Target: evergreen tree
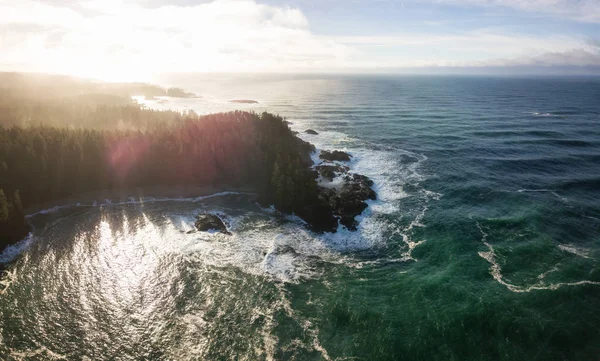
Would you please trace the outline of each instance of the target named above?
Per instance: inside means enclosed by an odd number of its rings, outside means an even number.
[[[63,123],[55,119],[41,107],[38,115],[47,126],[3,127],[0,123],[0,187],[3,191],[0,198],[0,220],[5,224],[0,231],[0,237],[11,234],[12,239],[20,239],[25,222],[21,222],[24,208],[81,192],[162,185],[201,186],[216,184],[227,187],[241,185],[256,188],[265,204],[274,204],[281,212],[306,212],[307,206],[317,202],[317,186],[313,173],[309,170],[311,146],[297,138],[281,117],[266,113],[260,114],[240,111],[199,116],[194,113],[183,115],[173,112],[160,112],[132,106],[104,106],[95,108],[65,110],[65,114],[76,114],[78,123],[68,123],[74,119],[66,117]],[[106,126],[115,125],[114,118],[122,119],[128,130],[105,129],[100,123],[106,122]],[[93,129],[81,129],[82,124]]]
[[[0,189],[0,222],[4,223],[9,221],[9,205],[3,189]]]
[[[22,204],[19,190],[15,190],[13,197],[13,202],[14,208],[19,215],[23,215],[24,213],[23,206]]]

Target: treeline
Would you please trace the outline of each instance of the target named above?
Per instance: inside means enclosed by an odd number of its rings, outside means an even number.
[[[154,85],[142,83],[104,83],[56,75],[29,74],[0,72],[0,126],[50,126],[95,129],[145,129],[181,121],[192,115],[173,111],[158,111],[142,108],[132,100],[132,96],[144,96],[148,98],[159,96],[184,97],[195,97],[194,93],[189,93],[180,88],[164,88]]]
[[[160,96],[183,97],[195,97],[195,94],[187,92],[180,88],[165,88],[155,85],[144,83],[107,83],[60,75],[8,72],[0,72],[0,90],[11,92],[17,97],[29,99],[55,99],[63,97],[69,97],[78,96],[84,94],[101,94],[120,97],[129,99],[133,96],[140,96],[151,97]]]
[[[20,197],[19,191],[15,191],[9,199],[2,188],[0,190],[0,249],[7,245],[23,238],[29,231],[28,227],[25,220],[25,216],[22,203]]]
[[[70,98],[62,98],[58,100],[36,99],[26,99],[15,96],[10,93],[4,93],[0,92],[0,125],[5,127],[16,126],[28,127],[33,126],[44,126],[95,129],[147,129],[180,123],[189,118],[198,117],[192,112],[160,111],[142,108],[130,100],[102,94],[86,94]]]
[[[318,196],[315,175],[311,169],[310,153],[314,147],[295,136],[282,117],[266,113],[259,114],[236,111],[204,116],[192,114],[180,115],[169,125],[137,130],[105,130],[79,129],[52,126],[0,127],[0,189],[6,195],[20,195],[19,200],[6,198],[7,215],[0,219],[3,245],[14,240],[6,229],[24,223],[22,209],[37,203],[59,199],[82,192],[162,185],[171,186],[251,186],[257,189],[264,203],[272,204],[285,213],[295,213],[309,222],[324,222],[331,228],[335,222],[334,216],[317,219],[315,209],[326,207]],[[170,113],[156,112],[161,116],[170,117]],[[153,113],[141,112],[146,116]]]

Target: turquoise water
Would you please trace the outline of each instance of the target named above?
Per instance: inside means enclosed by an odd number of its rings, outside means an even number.
[[[353,153],[352,170],[372,177],[380,198],[363,213],[358,231],[319,236],[306,231],[298,219],[278,215],[253,203],[242,193],[195,199],[137,199],[121,204],[98,203],[58,209],[31,217],[35,232],[3,281],[8,286],[0,296],[0,355],[6,360],[232,360],[598,360],[600,351],[600,80],[579,78],[498,78],[321,76],[217,78],[189,76],[163,80],[203,95],[203,99],[169,99],[163,104],[150,100],[148,107],[190,109],[203,113],[233,109],[266,110],[286,116],[300,136],[322,149],[340,149]],[[202,210],[224,212],[235,236],[189,234],[195,214]],[[231,104],[229,99],[256,99],[256,105]],[[303,134],[308,127],[320,135]]]

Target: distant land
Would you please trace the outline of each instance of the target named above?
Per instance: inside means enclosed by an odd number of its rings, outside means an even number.
[[[231,103],[251,104],[257,104],[258,102],[259,101],[244,99],[240,99],[236,100],[231,100]]]

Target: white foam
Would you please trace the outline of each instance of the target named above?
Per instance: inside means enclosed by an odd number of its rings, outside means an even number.
[[[123,202],[113,203],[108,199],[99,206],[114,206],[130,204],[142,204],[145,202],[170,202],[174,201],[183,202],[198,202],[207,199],[224,196],[237,194],[244,195],[254,195],[251,193],[226,191],[204,196],[192,198],[155,198],[149,197],[136,200],[131,196],[128,201]],[[19,242],[12,245],[7,246],[0,255],[0,263],[10,263],[20,254],[30,246],[33,239],[32,233],[29,233],[29,235]],[[83,205],[79,203],[56,206],[33,213],[26,216],[27,220],[38,215],[43,215],[56,213],[64,209],[86,206],[89,207],[98,207],[98,202],[94,201],[91,205]],[[184,227],[186,231],[192,230],[192,227]]]
[[[255,195],[254,193],[244,192],[224,191],[205,196],[201,196],[192,198],[175,198],[169,197],[157,198],[149,196],[145,197],[141,197],[136,200],[134,197],[129,197],[127,201],[113,203],[110,199],[106,199],[99,206],[115,206],[131,204],[141,204],[155,202],[199,202],[206,199],[231,195]],[[94,200],[92,204],[84,204],[80,203],[68,204],[56,206],[26,215],[26,218],[30,218],[39,215],[52,214],[62,210],[77,207],[99,207],[98,201]]]
[[[578,247],[568,244],[566,245],[559,245],[558,248],[566,252],[574,254],[581,257],[589,259],[590,257],[589,255],[591,251],[589,249]]]
[[[418,184],[427,178],[420,173],[420,167],[427,160],[426,156],[391,146],[371,146],[340,132],[330,131],[319,129],[318,124],[304,124],[299,120],[291,126],[293,130],[297,131],[299,136],[316,145],[317,150],[310,155],[315,165],[331,163],[323,161],[319,158],[320,149],[339,150],[347,152],[352,155],[351,162],[336,162],[350,167],[350,172],[364,175],[370,178],[374,183],[373,189],[377,194],[377,200],[367,200],[368,207],[361,215],[356,218],[359,223],[357,232],[350,232],[340,225],[337,233],[324,235],[325,242],[336,247],[345,243],[347,249],[364,249],[366,244],[372,247],[383,245],[387,240],[383,239],[383,234],[393,226],[392,233],[401,236],[406,248],[399,257],[385,262],[396,261],[401,262],[417,260],[412,257],[412,251],[417,247],[425,242],[425,240],[413,241],[412,236],[415,227],[424,227],[423,220],[426,211],[431,200],[438,200],[442,195],[423,188]],[[401,213],[400,201],[408,197],[419,197],[420,205],[415,217],[407,226],[401,227],[375,220],[378,215]],[[339,187],[343,180],[336,178],[331,182],[319,179],[321,185],[326,187],[335,188]],[[303,128],[317,129],[319,136],[308,136],[302,132]],[[409,183],[414,190],[410,194],[406,192],[405,188]],[[409,162],[401,162],[408,158]],[[405,157],[400,159],[399,155]]]
[[[426,156],[389,146],[386,150],[374,150],[364,146],[356,146],[348,147],[349,145],[360,144],[359,140],[350,137],[342,133],[336,132],[319,130],[319,136],[308,137],[300,131],[306,125],[296,124],[292,127],[299,132],[299,136],[315,144],[317,151],[312,153],[311,157],[315,165],[324,164],[331,164],[331,162],[325,162],[319,158],[320,149],[332,149],[345,151],[352,155],[351,162],[334,162],[350,166],[350,172],[366,175],[375,183],[373,187],[379,199],[368,203],[375,213],[386,214],[392,214],[400,211],[398,201],[409,196],[403,188],[408,184],[418,187],[418,183],[426,178],[418,171],[424,161],[428,160]],[[320,180],[323,186],[332,188],[339,187],[342,180],[335,178],[333,182]],[[403,164],[398,161],[398,155],[404,155],[416,160],[408,164]],[[421,188],[423,197],[428,198],[435,194]],[[441,196],[435,193],[436,198]]]
[[[562,287],[569,286],[592,285],[600,286],[600,282],[585,280],[570,282],[563,282],[548,284],[546,284],[544,280],[547,274],[553,272],[557,271],[556,267],[544,272],[538,276],[538,282],[529,286],[517,286],[505,280],[503,275],[501,266],[497,260],[495,251],[493,247],[487,240],[489,234],[485,232],[482,225],[476,221],[476,224],[482,236],[481,242],[488,248],[488,252],[478,252],[478,255],[490,263],[490,273],[497,282],[503,285],[512,292],[521,293],[530,292],[536,290],[555,290]]]
[[[33,239],[32,233],[29,233],[24,239],[14,244],[8,246],[4,249],[0,255],[0,263],[8,263],[12,261],[20,254],[30,246]]]
[[[545,193],[543,192],[549,193],[551,194],[565,203],[570,203],[570,201],[566,198],[560,195],[553,190],[549,189],[520,189],[516,192],[522,193],[529,192],[540,192]]]

